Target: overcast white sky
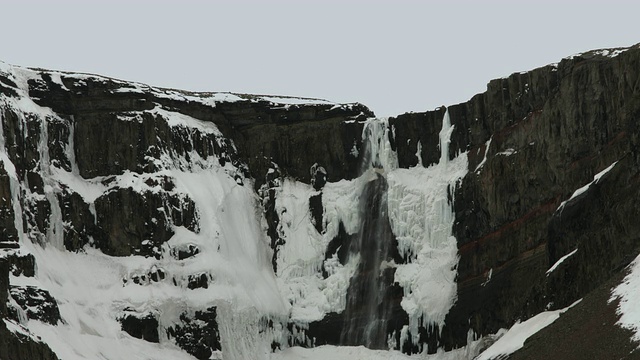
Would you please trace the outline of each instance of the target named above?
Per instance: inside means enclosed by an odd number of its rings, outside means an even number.
[[[198,1],[83,1],[69,2],[0,0],[0,60],[17,65],[93,73],[160,86],[200,91],[220,91],[317,97],[339,102],[362,102],[381,116],[394,115],[408,111],[422,111],[465,101],[475,94],[484,91],[488,80],[552,63],[572,54],[596,48],[627,46],[640,42],[640,2],[520,1],[306,1],[238,1],[234,2]]]

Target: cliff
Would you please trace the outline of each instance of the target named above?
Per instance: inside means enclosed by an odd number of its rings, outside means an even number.
[[[323,100],[225,93],[200,93],[158,88],[99,76],[22,68],[0,63],[0,254],[12,275],[0,282],[0,310],[9,340],[0,342],[0,358],[18,359],[31,352],[36,358],[94,357],[97,351],[117,357],[129,353],[178,358],[261,358],[264,349],[276,351],[290,346],[361,345],[377,349],[396,349],[408,353],[447,351],[485,341],[487,346],[500,330],[544,312],[563,309],[585,298],[538,337],[568,321],[580,326],[591,313],[606,314],[607,328],[592,333],[622,344],[608,353],[626,357],[633,349],[630,333],[618,327],[614,307],[604,304],[610,288],[620,283],[625,269],[640,253],[639,192],[640,47],[591,51],[534,70],[491,81],[485,91],[465,103],[379,120],[362,104],[334,104]],[[531,341],[516,358],[533,358],[546,341]],[[370,323],[377,323],[375,338],[362,334]],[[122,352],[110,352],[119,340]]]

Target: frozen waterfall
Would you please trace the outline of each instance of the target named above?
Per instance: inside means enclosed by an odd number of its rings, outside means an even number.
[[[401,348],[406,344],[419,344],[420,328],[442,329],[446,315],[457,299],[455,278],[458,259],[456,240],[451,234],[454,219],[452,199],[456,183],[467,173],[467,153],[449,160],[449,142],[454,129],[447,110],[445,111],[439,136],[440,161],[424,168],[421,164],[411,169],[398,169],[397,154],[392,150],[389,139],[393,136],[393,130],[386,119],[372,119],[366,123],[363,132],[364,151],[360,180],[364,182],[358,201],[358,209],[361,226],[349,246],[349,262],[357,262],[357,268],[350,282],[346,297],[341,343],[345,345],[362,345],[374,349]],[[401,325],[397,318],[400,308],[409,316],[409,324]],[[396,295],[399,288],[401,300]]]

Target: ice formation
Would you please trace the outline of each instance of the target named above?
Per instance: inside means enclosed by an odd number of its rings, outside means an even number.
[[[307,322],[321,319],[328,312],[344,311],[349,281],[362,261],[363,244],[357,245],[349,261],[343,266],[334,259],[325,260],[325,266],[330,264],[330,276],[326,279],[321,278],[318,271],[322,265],[327,244],[338,234],[338,227],[341,223],[348,234],[358,234],[371,214],[364,192],[368,184],[382,179],[385,185],[378,190],[382,202],[373,207],[384,214],[378,216],[387,217],[393,234],[398,242],[398,250],[407,263],[402,264],[388,263],[382,264],[380,258],[372,268],[374,274],[386,267],[395,267],[395,281],[404,288],[403,308],[409,315],[410,323],[403,333],[417,343],[419,326],[438,325],[441,330],[445,316],[456,300],[456,269],[458,258],[456,241],[452,234],[454,216],[452,208],[453,189],[467,171],[468,164],[466,152],[450,160],[448,146],[453,129],[446,111],[440,135],[440,162],[428,167],[419,166],[408,169],[398,169],[397,156],[391,147],[389,139],[393,132],[386,119],[370,119],[364,125],[361,176],[353,180],[327,184],[322,191],[325,233],[319,234],[309,221],[308,200],[315,191],[309,186],[286,179],[278,196],[279,212],[284,218],[282,229],[286,241],[279,257],[279,281],[293,306],[292,319]],[[368,300],[355,300],[354,306],[368,307],[370,321],[384,327],[374,308],[382,300],[370,295]],[[348,344],[369,344],[361,337],[356,341],[348,340],[362,324],[350,324],[343,331],[342,341]],[[379,288],[376,279],[360,279],[379,295],[385,291]],[[380,227],[372,236],[369,245],[379,249],[377,241],[385,237]],[[392,341],[389,346],[397,348],[403,346]],[[402,342],[409,339],[404,335]],[[380,225],[376,220],[370,223]]]

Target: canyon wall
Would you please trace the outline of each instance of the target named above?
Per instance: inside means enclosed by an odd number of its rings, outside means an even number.
[[[491,334],[543,311],[567,307],[619,273],[640,251],[637,201],[639,197],[640,46],[625,49],[597,50],[573,56],[554,64],[489,82],[486,91],[461,104],[379,120],[362,104],[334,104],[323,100],[221,93],[198,93],[158,88],[97,76],[15,67],[0,63],[0,270],[7,268],[0,282],[0,313],[14,338],[32,337],[25,349],[55,357],[33,334],[40,336],[61,358],[65,347],[80,349],[79,343],[56,343],[78,329],[106,340],[95,346],[106,348],[123,330],[131,335],[125,348],[152,351],[138,343],[171,343],[198,358],[255,356],[259,344],[271,351],[293,345],[356,345],[364,340],[345,339],[364,315],[355,309],[370,287],[357,287],[358,280],[379,281],[380,303],[366,305],[385,316],[374,316],[384,329],[371,347],[397,349],[409,353],[462,347],[472,338]],[[367,246],[378,238],[362,227],[372,222],[385,231],[385,253],[369,266]],[[103,299],[93,301],[68,290],[70,286]],[[0,355],[11,349],[9,342],[0,344]],[[89,307],[102,308],[96,316]],[[95,270],[81,274],[86,265]]]

